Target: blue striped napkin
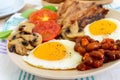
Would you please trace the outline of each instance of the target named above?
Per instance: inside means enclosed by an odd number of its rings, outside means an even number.
[[[6,40],[1,40],[0,43],[0,53],[4,54],[8,53],[6,51],[6,42],[7,44]]]

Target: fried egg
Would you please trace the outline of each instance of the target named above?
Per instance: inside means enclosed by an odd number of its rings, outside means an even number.
[[[120,21],[116,19],[110,18],[104,18],[106,19],[102,19],[94,22],[88,25],[84,28],[84,32],[86,36],[87,35],[96,40],[101,41],[105,38],[111,38],[115,40],[120,39]]]
[[[75,42],[74,42],[67,40],[54,40],[47,42],[43,43],[38,46],[32,51],[30,52],[28,56],[23,56],[23,60],[28,63],[36,67],[44,68],[49,69],[71,69],[76,68],[77,65],[80,64],[80,63],[82,59],[82,57],[78,52],[74,51],[74,48]]]

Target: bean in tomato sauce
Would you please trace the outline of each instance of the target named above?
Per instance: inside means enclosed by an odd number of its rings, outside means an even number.
[[[82,71],[91,69],[100,67],[105,63],[110,62],[115,60],[120,59],[120,40],[117,40],[115,41],[112,39],[107,38],[102,40],[102,42],[100,42],[91,38],[88,36],[84,36],[80,37],[77,37],[76,39],[76,43],[74,47],[74,50],[80,53],[80,55],[82,55],[83,56],[82,63],[81,63],[76,67],[78,71],[79,70]]]

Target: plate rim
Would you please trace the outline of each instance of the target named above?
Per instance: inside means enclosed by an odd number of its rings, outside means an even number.
[[[89,76],[95,75],[99,73],[103,72],[110,69],[119,64],[120,64],[120,60],[114,61],[109,63],[114,63],[114,64],[104,68],[105,69],[102,69],[98,70],[97,69],[99,68],[95,69],[97,71],[86,74],[85,74],[81,76],[81,73],[80,75],[72,76],[56,76],[52,75],[54,76],[49,75],[39,74],[39,75],[34,72],[31,71],[33,70],[29,71],[29,69],[27,69],[23,68],[20,64],[15,61],[17,60],[15,60],[11,57],[11,53],[12,54],[19,56],[19,55],[12,53],[8,51],[8,47],[7,50],[9,58],[13,61],[11,62],[14,62],[19,68],[23,69],[23,70],[35,75],[40,77],[54,79],[70,79],[81,78]],[[119,13],[120,13],[120,12],[113,9],[108,9],[113,11]],[[33,68],[37,68],[30,65],[23,61],[25,63],[29,66]],[[23,57],[21,56],[20,56],[21,58]],[[107,62],[106,64],[108,64]],[[115,62],[116,62],[116,63],[115,64]],[[104,66],[103,65],[103,67],[104,67]],[[100,66],[100,68],[101,68],[101,67]],[[43,70],[44,70],[44,69],[43,68]]]
[[[25,1],[23,0],[17,0],[19,1],[23,4],[22,5],[13,10],[9,12],[3,13],[5,14],[0,14],[0,18],[2,18],[9,15],[13,14],[21,10],[25,5]]]

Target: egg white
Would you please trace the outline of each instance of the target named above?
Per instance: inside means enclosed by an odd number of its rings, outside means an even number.
[[[117,27],[115,31],[110,34],[103,35],[99,35],[97,36],[90,33],[89,28],[91,24],[88,24],[84,29],[84,34],[90,36],[92,38],[101,42],[104,38],[111,38],[115,40],[120,39],[120,21],[116,19],[110,18],[106,18],[102,20],[107,20],[111,21],[117,25]]]
[[[27,56],[23,56],[23,60],[28,63],[36,67],[38,67],[48,69],[71,69],[76,68],[79,63],[80,65],[80,63],[82,59],[82,57],[78,52],[74,51],[74,48],[75,42],[74,42],[67,40],[53,40],[53,42],[58,42],[62,43],[65,47],[67,52],[68,52],[68,55],[63,58],[64,59],[54,61],[50,61],[36,58],[32,53],[34,50],[30,52],[31,53]]]

